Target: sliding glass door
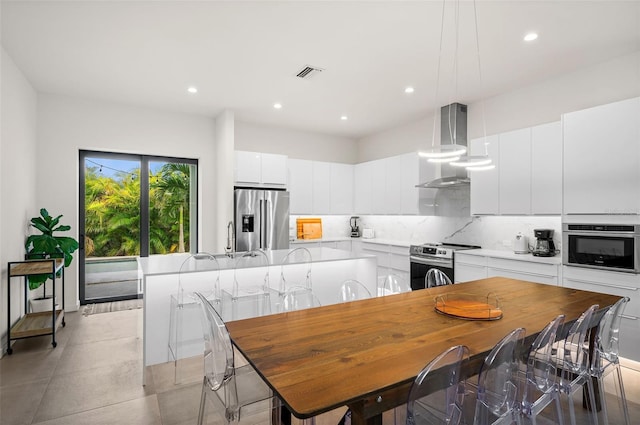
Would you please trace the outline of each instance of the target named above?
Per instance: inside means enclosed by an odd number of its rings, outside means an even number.
[[[142,295],[141,283],[138,278],[136,257],[140,256],[161,255],[189,252],[197,246],[197,160],[87,151],[80,151],[80,244],[79,267],[81,304],[137,298]]]

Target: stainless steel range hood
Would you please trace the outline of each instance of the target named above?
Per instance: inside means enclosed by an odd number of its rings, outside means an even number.
[[[452,103],[441,108],[440,145],[455,144],[463,146],[467,146],[467,106],[459,103]],[[415,185],[419,188],[436,189],[443,189],[460,187],[469,185],[470,181],[468,177],[466,169],[462,167],[454,167],[446,163],[440,163],[440,178]]]

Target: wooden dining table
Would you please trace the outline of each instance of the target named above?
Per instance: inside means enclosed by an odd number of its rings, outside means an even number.
[[[344,406],[351,408],[353,425],[381,424],[382,412],[406,403],[410,386],[421,369],[436,356],[451,346],[465,344],[470,350],[470,361],[464,373],[469,376],[476,375],[483,360],[500,339],[515,328],[524,327],[526,331],[525,345],[531,343],[542,329],[559,314],[564,314],[566,323],[574,322],[590,305],[599,304],[601,313],[618,300],[618,296],[541,284],[501,277],[494,277],[479,280],[375,298],[229,322],[227,326],[232,342],[295,417],[304,419]],[[459,297],[498,298],[503,317],[494,321],[467,320],[441,314],[435,311],[435,297],[445,294],[452,299]]]

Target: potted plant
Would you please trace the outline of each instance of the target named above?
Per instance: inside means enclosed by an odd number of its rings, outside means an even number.
[[[71,263],[73,259],[72,255],[78,248],[78,243],[74,238],[66,236],[59,236],[53,233],[70,231],[71,227],[67,225],[60,225],[59,222],[62,215],[55,217],[50,216],[46,208],[41,208],[39,217],[35,217],[30,220],[31,226],[42,233],[28,236],[25,245],[27,259],[64,258],[64,267],[68,267]],[[46,297],[46,284],[41,297],[35,297],[30,300],[32,312],[41,311],[50,311],[53,307],[54,300],[50,297]],[[52,274],[43,274],[27,276],[29,289],[34,291],[44,284],[48,279],[52,278]]]

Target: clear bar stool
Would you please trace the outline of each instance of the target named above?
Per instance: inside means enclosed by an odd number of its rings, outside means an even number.
[[[613,373],[614,385],[616,393],[616,399],[623,416],[624,424],[629,425],[631,424],[618,356],[619,350],[619,331],[621,318],[624,310],[630,298],[624,296],[603,315],[598,327],[598,332],[595,338],[594,344],[594,350],[590,374],[597,380],[601,399],[603,421],[605,425],[609,425],[608,409],[605,390],[605,378]]]
[[[202,334],[194,324],[200,325],[199,311],[194,292],[199,291],[219,309],[221,302],[219,284],[219,265],[217,259],[211,254],[203,252],[188,256],[181,264],[178,274],[177,291],[170,296],[168,352],[169,360],[173,360],[175,371],[174,381],[179,384],[182,380],[181,367],[181,358],[194,356],[201,350],[202,340]]]

